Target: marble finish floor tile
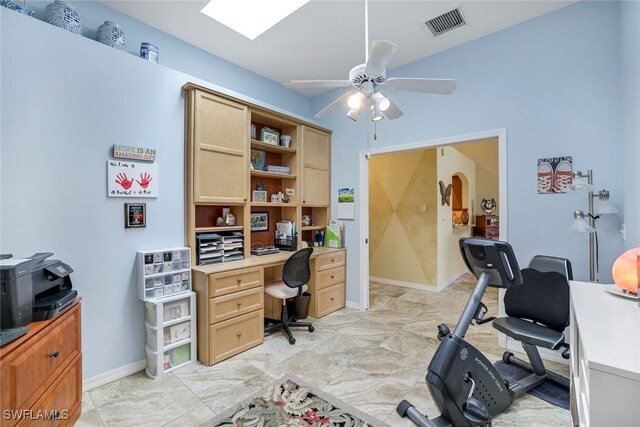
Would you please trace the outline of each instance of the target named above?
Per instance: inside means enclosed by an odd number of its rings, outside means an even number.
[[[285,375],[295,375],[315,388],[321,390],[394,427],[413,427],[411,422],[395,414],[396,405],[403,399],[411,401],[417,409],[433,418],[439,415],[425,382],[427,367],[438,345],[437,326],[444,322],[453,330],[475,284],[473,276],[467,274],[439,293],[398,287],[372,282],[370,286],[370,310],[366,312],[346,308],[319,319],[309,319],[315,326],[314,334],[302,329],[293,331],[298,342],[292,346],[281,332],[265,337],[264,344],[213,366],[193,365],[156,380],[149,379],[141,372],[95,389],[83,394],[83,410],[77,425],[86,427],[121,426],[199,426]],[[517,399],[509,410],[495,418],[493,426],[570,426],[570,413],[529,395],[524,395]],[[504,349],[498,347],[497,331],[489,324],[469,327],[466,339],[493,361],[500,360]],[[489,288],[483,300],[492,316],[498,313],[498,289]],[[567,376],[569,366],[545,361],[546,367]],[[519,358],[527,358],[523,353],[515,353]]]
[[[105,426],[158,426],[196,407],[201,403],[197,396],[193,393],[174,375],[169,375],[155,380],[150,378],[143,371],[114,382],[110,383],[90,391],[90,395],[101,419]]]

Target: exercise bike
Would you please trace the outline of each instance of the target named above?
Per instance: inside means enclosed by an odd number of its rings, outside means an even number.
[[[438,338],[441,342],[429,365],[426,380],[431,396],[442,414],[436,418],[430,419],[421,413],[408,401],[403,400],[396,409],[401,417],[409,417],[418,427],[474,426],[489,427],[494,417],[508,408],[517,397],[540,385],[549,379],[568,387],[570,381],[561,375],[546,370],[536,347],[541,346],[556,350],[564,348],[563,357],[569,358],[568,345],[564,344],[564,328],[568,325],[569,313],[569,295],[570,263],[567,269],[569,275],[562,274],[560,269],[553,265],[554,260],[569,261],[558,258],[545,257],[552,265],[547,265],[547,273],[531,269],[520,270],[511,246],[505,242],[474,238],[464,238],[459,241],[461,253],[467,267],[477,278],[477,282],[453,332],[444,324],[438,325]],[[509,352],[504,352],[503,361],[530,370],[530,375],[512,384],[502,378],[495,366],[479,351],[463,339],[474,319],[478,325],[493,321],[495,328],[521,342],[531,363],[519,359]],[[506,288],[505,304],[508,317],[485,317],[488,308],[481,301],[488,286]]]

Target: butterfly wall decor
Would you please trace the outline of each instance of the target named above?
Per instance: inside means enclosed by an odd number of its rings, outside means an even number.
[[[441,202],[442,206],[446,205],[450,206],[450,202],[452,191],[452,184],[449,184],[449,185],[445,187],[445,185],[443,181],[439,181],[440,192],[441,196]]]

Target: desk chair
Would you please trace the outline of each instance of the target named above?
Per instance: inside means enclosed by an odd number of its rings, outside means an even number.
[[[313,248],[305,248],[294,253],[284,264],[282,275],[282,281],[265,285],[264,292],[273,297],[282,300],[281,316],[280,320],[270,319],[264,319],[272,324],[265,327],[265,332],[269,333],[278,330],[282,330],[288,337],[289,342],[292,346],[296,341],[291,331],[290,327],[307,327],[309,332],[314,332],[313,324],[306,322],[291,321],[287,312],[287,300],[303,294],[308,289],[307,284],[309,282],[311,275],[309,263]]]
[[[530,363],[519,358],[507,350],[503,355],[503,362],[517,366],[532,373],[532,378],[545,376],[550,380],[569,388],[569,381],[566,377],[546,369],[539,353],[538,347],[554,350],[564,349],[561,356],[565,359],[570,358],[569,345],[565,343],[564,329],[569,325],[570,310],[569,293],[569,280],[573,279],[571,263],[568,259],[539,255],[532,258],[527,269],[521,270],[524,280],[522,285],[509,288],[505,293],[504,302],[507,316],[493,320],[493,328],[519,341],[528,356]]]

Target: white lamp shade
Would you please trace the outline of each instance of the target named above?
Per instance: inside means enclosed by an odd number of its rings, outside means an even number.
[[[608,200],[596,199],[594,201],[594,212],[596,215],[613,214],[618,213],[618,209]]]
[[[565,188],[565,190],[575,192],[588,192],[592,191],[593,187],[592,185],[588,184],[588,180],[587,177],[573,177],[571,185]]]
[[[573,223],[569,230],[581,233],[591,233],[595,232],[595,228],[591,227],[587,221],[583,218],[575,218]]]
[[[351,95],[348,99],[348,104],[350,108],[350,109],[359,110],[365,97],[365,95],[361,92],[356,92],[355,94]]]

